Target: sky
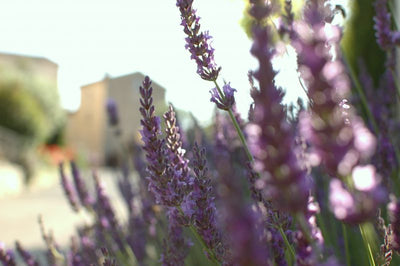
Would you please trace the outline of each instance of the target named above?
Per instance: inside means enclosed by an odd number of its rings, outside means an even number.
[[[212,83],[202,80],[196,73],[196,66],[185,47],[184,34],[180,25],[179,12],[173,0],[154,0],[150,1],[128,0],[15,0],[3,2],[0,11],[0,51],[48,58],[59,65],[58,84],[62,105],[69,110],[76,110],[79,106],[81,86],[101,80],[106,74],[115,77],[135,72],[142,72],[167,89],[167,101],[172,102],[176,107],[193,113],[200,121],[205,122],[212,116],[214,106],[210,101],[209,90],[213,87]],[[237,90],[236,97],[240,113],[246,114],[251,101],[247,76],[248,70],[257,68],[256,60],[250,55],[251,42],[247,37],[239,24],[244,8],[244,0],[200,0],[193,3],[201,20],[202,30],[208,30],[213,37],[212,45],[215,49],[215,61],[222,68],[220,84],[224,81],[231,82],[231,86]],[[303,93],[294,74],[295,60],[293,56],[279,61],[276,66],[285,66],[285,71],[278,76],[278,83],[285,87],[290,83],[294,89],[288,92],[288,100],[294,100]]]

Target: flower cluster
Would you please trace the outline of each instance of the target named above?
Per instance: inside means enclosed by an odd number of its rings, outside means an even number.
[[[300,121],[302,133],[312,146],[321,163],[331,177],[341,179],[331,181],[330,190],[330,197],[331,207],[337,218],[352,223],[359,223],[373,216],[380,203],[384,201],[385,197],[379,183],[380,176],[374,172],[376,167],[362,163],[369,160],[374,151],[376,142],[375,138],[364,125],[361,119],[355,115],[352,107],[346,98],[350,91],[350,83],[344,66],[339,59],[340,55],[338,49],[341,33],[339,27],[325,24],[325,19],[327,15],[326,7],[317,1],[312,1],[307,6],[305,12],[306,21],[296,26],[297,36],[295,46],[299,53],[299,66],[302,76],[306,83],[311,103],[310,111],[301,113]],[[353,189],[342,183],[355,183]],[[336,59],[333,58],[331,47],[336,51]],[[348,175],[352,176],[352,181],[348,180]],[[357,183],[363,183],[358,187]]]
[[[215,103],[218,108],[222,110],[228,110],[232,108],[234,106],[235,102],[234,93],[237,89],[233,89],[230,85],[230,83],[228,83],[223,86],[223,94],[220,93],[217,88],[213,88],[210,92],[211,93],[211,97],[210,101]]]
[[[391,15],[387,8],[388,3],[387,0],[377,0],[375,3],[375,7],[376,15],[374,18],[375,23],[374,28],[376,31],[376,35],[377,41],[380,46],[383,50],[390,50],[396,45],[400,45],[400,31],[391,31]]]
[[[201,77],[201,78],[206,80],[213,81],[217,79],[221,68],[217,66],[214,60],[214,50],[211,45],[210,41],[211,37],[208,32],[201,32],[199,22],[200,18],[196,15],[196,11],[192,7],[193,0],[178,0],[176,4],[180,11],[181,15],[182,22],[181,24],[184,28],[184,33],[187,35],[186,40],[186,48],[190,51],[191,55],[191,59],[195,60],[197,64],[197,72]]]
[[[305,172],[301,169],[294,152],[294,138],[292,130],[286,118],[284,108],[281,104],[283,95],[281,90],[277,88],[274,82],[275,72],[272,66],[271,61],[274,52],[271,48],[271,30],[261,24],[262,20],[269,15],[270,7],[265,4],[264,1],[251,1],[252,5],[250,12],[256,20],[256,24],[253,27],[253,35],[254,41],[251,52],[259,62],[259,69],[253,73],[259,84],[259,89],[252,90],[251,95],[254,101],[254,109],[252,115],[251,123],[248,127],[249,140],[255,160],[255,169],[261,174],[261,178],[266,180],[266,186],[268,198],[275,202],[276,207],[295,212],[298,211],[305,211],[310,187],[306,178]]]
[[[214,251],[219,261],[222,261],[226,255],[226,249],[222,239],[221,232],[217,226],[217,211],[214,200],[215,196],[209,175],[208,174],[208,169],[206,165],[206,159],[205,148],[201,149],[196,142],[193,149],[193,169],[195,177],[194,179],[193,190],[190,195],[192,204],[189,207],[191,208],[194,224],[207,246],[209,248]],[[209,256],[212,254],[206,254]]]

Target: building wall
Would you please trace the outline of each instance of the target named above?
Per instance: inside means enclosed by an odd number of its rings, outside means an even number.
[[[116,140],[113,128],[106,127],[105,149],[107,156],[112,156],[119,150],[121,145],[128,146],[134,140],[137,144],[140,140],[139,132],[140,128],[140,122],[141,116],[139,111],[140,99],[139,87],[141,86],[145,76],[139,72],[132,74],[115,78],[109,79],[108,94],[108,98],[112,99],[117,103],[120,125],[120,139]],[[152,84],[153,90],[153,96],[154,102],[158,109],[165,105],[165,89],[155,83]]]
[[[104,146],[103,146],[105,135],[106,118],[104,110],[104,104],[106,100],[107,90],[107,81],[105,80],[81,87],[81,104],[78,111],[68,116],[66,135],[66,144],[77,153],[79,153],[89,159],[92,164],[100,164],[104,159]]]
[[[140,73],[135,73],[119,77],[113,78],[106,77],[104,80],[82,87],[81,107],[77,112],[69,116],[67,128],[67,145],[74,150],[97,160],[96,163],[103,163],[107,161],[115,161],[116,156],[121,150],[121,144],[128,148],[132,141],[140,142],[139,130],[140,126],[139,100],[140,96],[139,89],[145,76]],[[106,109],[106,102],[109,98],[114,100],[118,106],[120,136],[116,138],[115,129],[108,126],[108,119]],[[153,82],[153,94],[154,102],[160,113],[166,111],[165,96],[165,89]]]

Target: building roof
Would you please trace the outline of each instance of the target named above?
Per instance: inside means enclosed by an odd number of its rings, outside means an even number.
[[[102,82],[107,79],[112,80],[116,80],[129,77],[136,77],[141,79],[142,81],[145,77],[145,75],[143,73],[139,72],[133,72],[135,73],[131,73],[122,75],[115,77],[111,77],[110,75],[106,74],[104,78],[102,80],[87,84],[81,86],[81,89],[83,89],[92,85]],[[153,84],[158,87],[165,91],[165,88],[158,83],[153,80],[152,79],[152,84]]]

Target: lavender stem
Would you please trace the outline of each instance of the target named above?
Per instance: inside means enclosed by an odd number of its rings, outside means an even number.
[[[282,238],[283,238],[283,240],[289,251],[291,255],[295,262],[296,258],[296,254],[294,249],[290,243],[289,242],[284,231],[283,230],[281,226],[278,226],[278,229]]]
[[[389,1],[388,6],[389,4],[389,10],[392,14],[396,14],[396,7],[394,6],[392,1]],[[394,26],[397,31],[399,29],[399,25],[400,25],[398,20],[397,17],[398,16],[392,16],[392,18],[394,22]]]
[[[241,130],[236,118],[233,113],[231,108],[229,108],[228,111],[229,115],[236,130],[248,158],[251,163],[252,161],[253,163],[254,159],[249,149],[243,133],[242,130]],[[221,89],[216,81],[215,80],[213,81],[218,91],[218,92],[223,99],[225,98],[224,94],[223,94]]]
[[[367,251],[368,257],[369,262],[371,266],[376,266],[375,263],[371,248],[371,247],[366,237],[365,231],[364,230],[363,225],[359,225],[359,227],[364,244]]]
[[[351,265],[350,262],[350,253],[348,240],[347,229],[344,223],[341,223],[342,225],[343,238],[345,249],[345,253],[346,265]]]
[[[398,98],[400,98],[400,84],[395,72],[393,71],[395,70],[391,69],[391,72],[395,85]]]

